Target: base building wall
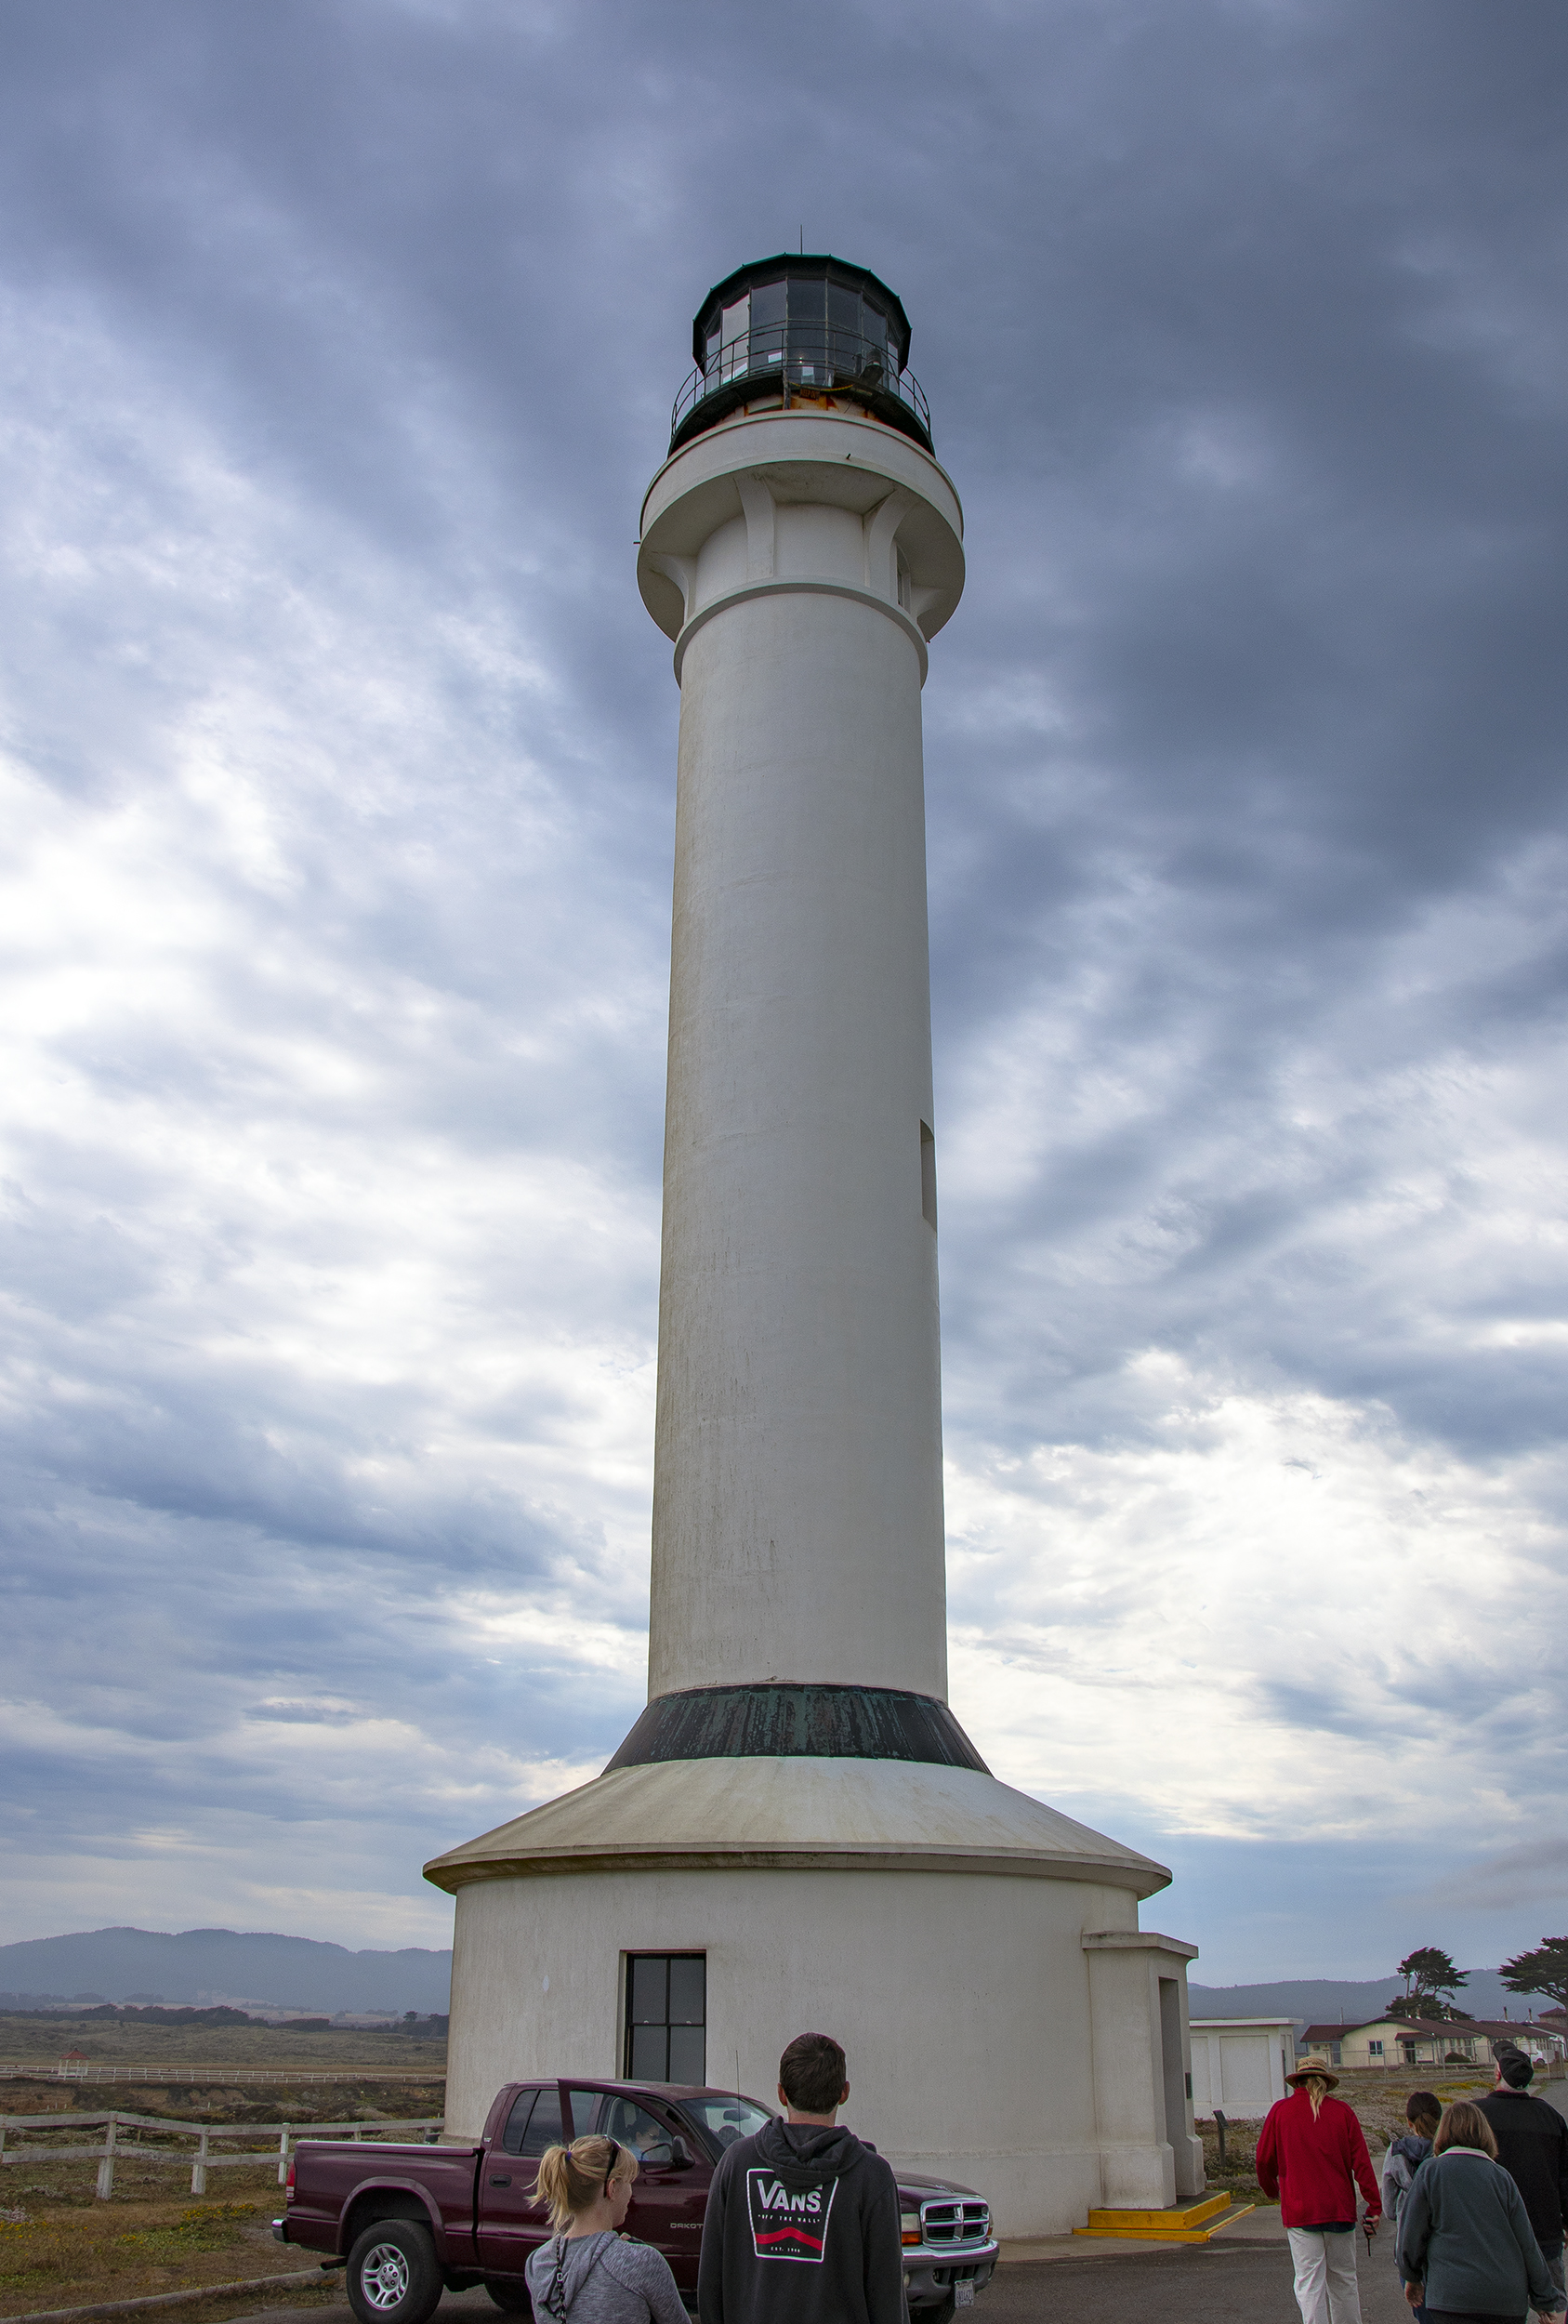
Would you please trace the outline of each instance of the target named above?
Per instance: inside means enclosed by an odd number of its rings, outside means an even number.
[[[784,1870],[734,1868],[717,1870],[580,1870],[474,1881],[457,1894],[447,2135],[476,2137],[496,2089],[508,2080],[578,2073],[600,2079],[623,2074],[627,1953],[701,1951],[707,1959],[707,2080],[772,2105],[779,2051],[799,2030],[830,2031],[849,2053],[851,2093],[844,2119],[897,2166],[955,2178],[985,2195],[1003,2236],[1059,2234],[1081,2224],[1094,2203],[1170,2201],[1202,2188],[1201,2151],[1192,2135],[1191,2108],[1166,2137],[1158,1969],[1178,1974],[1184,2030],[1186,1953],[1138,1932],[1136,1901],[1124,1887],[1048,1877],[919,1870]]]

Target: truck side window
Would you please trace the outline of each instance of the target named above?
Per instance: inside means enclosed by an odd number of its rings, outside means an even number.
[[[668,2165],[673,2159],[672,2133],[647,2111],[628,2098],[615,2098],[610,2104],[603,2127],[606,2134],[634,2152],[641,2164]]]
[[[573,2089],[567,2092],[572,2119],[573,2137],[583,2136],[593,2131],[596,2119],[603,2099],[603,2093],[598,2091]]]
[[[553,2085],[541,2090],[536,2088],[522,2091],[515,2102],[503,2133],[502,2145],[505,2151],[527,2159],[539,2159],[549,2146],[560,2143],[560,2120],[558,2093]]]
[[[511,2109],[503,2132],[501,2143],[504,2151],[513,2155],[521,2155],[524,2151],[523,2143],[531,2116],[540,2093],[535,2089],[526,2089],[520,2093]]]

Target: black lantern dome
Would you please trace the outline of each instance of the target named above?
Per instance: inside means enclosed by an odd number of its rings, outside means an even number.
[[[741,268],[710,291],[693,323],[693,353],[698,368],[683,388],[672,416],[671,452],[742,406],[820,408],[846,401],[932,449],[926,397],[906,367],[911,330],[901,301],[875,274],[829,255],[782,255]]]

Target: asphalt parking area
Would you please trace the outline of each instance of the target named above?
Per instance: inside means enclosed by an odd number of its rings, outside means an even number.
[[[1278,2232],[1267,2240],[1240,2240],[1164,2250],[1108,2252],[1103,2248],[1084,2256],[1010,2262],[1001,2267],[972,2310],[973,2324],[1299,2324],[1287,2245]],[[1358,2268],[1364,2324],[1408,2324],[1409,2310],[1398,2288],[1385,2241],[1378,2244],[1369,2260],[1358,2238]],[[499,2312],[481,2291],[443,2296],[435,2324],[504,2324]],[[233,2324],[351,2324],[351,2310],[343,2303],[295,2310],[276,2307]]]
[[[1227,2242],[1092,2258],[1009,2263],[999,2270],[971,2312],[977,2324],[1299,2324],[1287,2244],[1279,2237],[1267,2242]],[[1358,2252],[1363,2324],[1408,2324],[1409,2313],[1385,2247],[1367,2259],[1364,2249]]]

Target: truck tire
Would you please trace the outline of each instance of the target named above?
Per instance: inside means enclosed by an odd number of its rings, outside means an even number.
[[[440,2301],[444,2285],[428,2228],[410,2220],[396,2218],[373,2222],[356,2238],[348,2261],[346,2296],[359,2324],[428,2324]]]
[[[494,2306],[507,2314],[529,2317],[533,2316],[531,2297],[525,2283],[515,2278],[486,2278],[485,2289]]]

